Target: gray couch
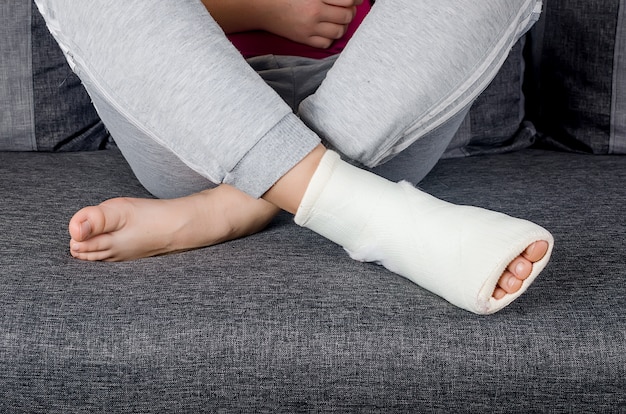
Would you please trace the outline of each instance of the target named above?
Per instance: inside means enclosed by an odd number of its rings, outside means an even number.
[[[553,232],[556,242],[552,261],[524,296],[502,311],[486,318],[461,310],[381,267],[352,261],[341,248],[295,225],[289,215],[280,215],[267,230],[250,237],[204,249],[117,264],[80,262],[68,255],[67,221],[78,208],[117,196],[150,196],[137,181],[96,117],[80,84],[70,73],[29,1],[1,6],[4,31],[29,34],[29,42],[1,45],[2,57],[9,48],[19,58],[3,59],[0,189],[0,413],[141,412],[626,412],[626,158],[618,154],[626,152],[626,14],[624,1],[549,2],[537,28],[515,48],[500,74],[475,104],[446,156],[420,185],[426,191],[452,202],[482,206],[533,220]]]

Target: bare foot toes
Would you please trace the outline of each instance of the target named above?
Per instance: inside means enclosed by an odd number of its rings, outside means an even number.
[[[265,227],[278,212],[276,207],[264,201],[252,198],[232,187],[223,185],[216,188],[186,197],[170,200],[119,198],[108,200],[99,205],[83,208],[74,215],[69,224],[70,240],[70,252],[74,257],[84,260],[101,260],[114,261],[127,260],[207,246],[249,235],[259,231]]]
[[[89,218],[90,214],[86,211],[82,211],[77,212],[70,222],[69,227],[69,231],[72,238],[77,241],[82,241],[87,240],[90,236],[92,232],[92,227]]]
[[[502,299],[506,294],[515,293],[522,287],[523,281],[529,277],[532,271],[533,264],[542,259],[548,251],[549,246],[546,241],[538,241],[533,243],[519,256],[511,262],[499,280],[492,296],[496,299]]]

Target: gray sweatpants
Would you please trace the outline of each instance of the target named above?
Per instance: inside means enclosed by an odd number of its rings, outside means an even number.
[[[192,193],[219,183],[228,183],[257,198],[322,141],[350,160],[394,180],[403,178],[418,182],[438,160],[473,101],[494,77],[515,41],[538,19],[541,0],[454,0],[379,0],[339,58],[324,62],[327,68],[310,67],[319,73],[312,95],[295,87],[300,98],[291,97],[293,109],[271,88],[273,76],[282,79],[279,68],[265,72],[242,58],[198,0],[137,0],[122,2],[111,0],[35,0],[71,66],[83,82],[103,120],[143,186],[159,197],[172,197]],[[292,64],[291,77],[308,72]]]

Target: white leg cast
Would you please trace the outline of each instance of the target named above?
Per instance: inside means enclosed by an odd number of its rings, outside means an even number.
[[[509,304],[524,292],[548,262],[553,246],[553,238],[549,232],[534,223],[477,207],[455,205],[435,198],[404,182],[394,183],[344,162],[333,151],[327,151],[313,177],[295,217],[296,223],[312,230],[344,247],[351,257],[360,261],[375,262],[440,296],[459,307],[478,314],[488,314],[496,312]],[[534,265],[531,274],[524,282],[521,290],[498,300],[492,296],[500,277],[510,262],[518,256],[531,244],[542,239],[549,243],[548,253]]]

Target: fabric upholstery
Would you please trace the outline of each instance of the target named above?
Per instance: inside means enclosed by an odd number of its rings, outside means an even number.
[[[0,6],[0,54],[1,58],[0,63],[0,149],[29,150],[36,146],[33,128],[32,84],[29,80],[31,75],[30,68],[31,35],[30,30],[31,2],[3,2]]]
[[[338,246],[294,224],[290,215],[280,214],[266,230],[251,237],[203,249],[124,263],[92,263],[75,260],[68,253],[67,221],[78,208],[116,196],[148,197],[117,150],[57,154],[0,151],[0,413],[316,412],[499,413],[518,412],[626,412],[626,252],[626,164],[622,157],[524,149],[514,153],[442,160],[420,185],[426,191],[451,202],[477,205],[535,221],[552,232],[556,241],[551,263],[522,297],[495,316],[482,317],[460,310],[379,266],[355,262]],[[523,148],[539,136],[542,145],[577,152],[624,153],[625,97],[624,46],[626,1],[544,0],[546,12],[524,47],[517,45],[498,77],[476,103],[447,155],[451,157]],[[0,150],[101,148],[106,139],[75,79],[61,63],[61,53],[49,44],[30,1],[0,4],[0,57],[0,91]]]
[[[90,99],[78,79],[71,71],[62,53],[49,33],[35,5],[30,1],[4,2],[0,7],[0,51],[2,58],[0,65],[0,138],[0,150],[11,151],[69,151],[102,149],[109,144],[109,136],[91,104]]]
[[[546,146],[563,150],[601,154],[626,154],[626,0],[602,1],[575,0],[571,1],[547,0],[545,4],[543,16],[531,34],[534,77],[529,83],[533,89],[533,120],[542,133],[541,142]]]
[[[0,238],[0,412],[92,413],[97,412],[469,412],[624,412],[626,406],[626,276],[623,243],[626,236],[626,165],[622,158],[528,150],[502,155],[443,160],[421,185],[426,191],[450,201],[483,206],[536,221],[554,233],[557,242],[551,263],[524,295],[500,313],[484,318],[463,311],[376,265],[353,262],[341,248],[294,224],[290,215],[280,215],[268,229],[252,237],[204,249],[124,263],[88,263],[72,259],[67,252],[67,222],[76,209],[115,196],[147,196],[119,154],[114,150],[64,154],[28,153],[0,153]]]

